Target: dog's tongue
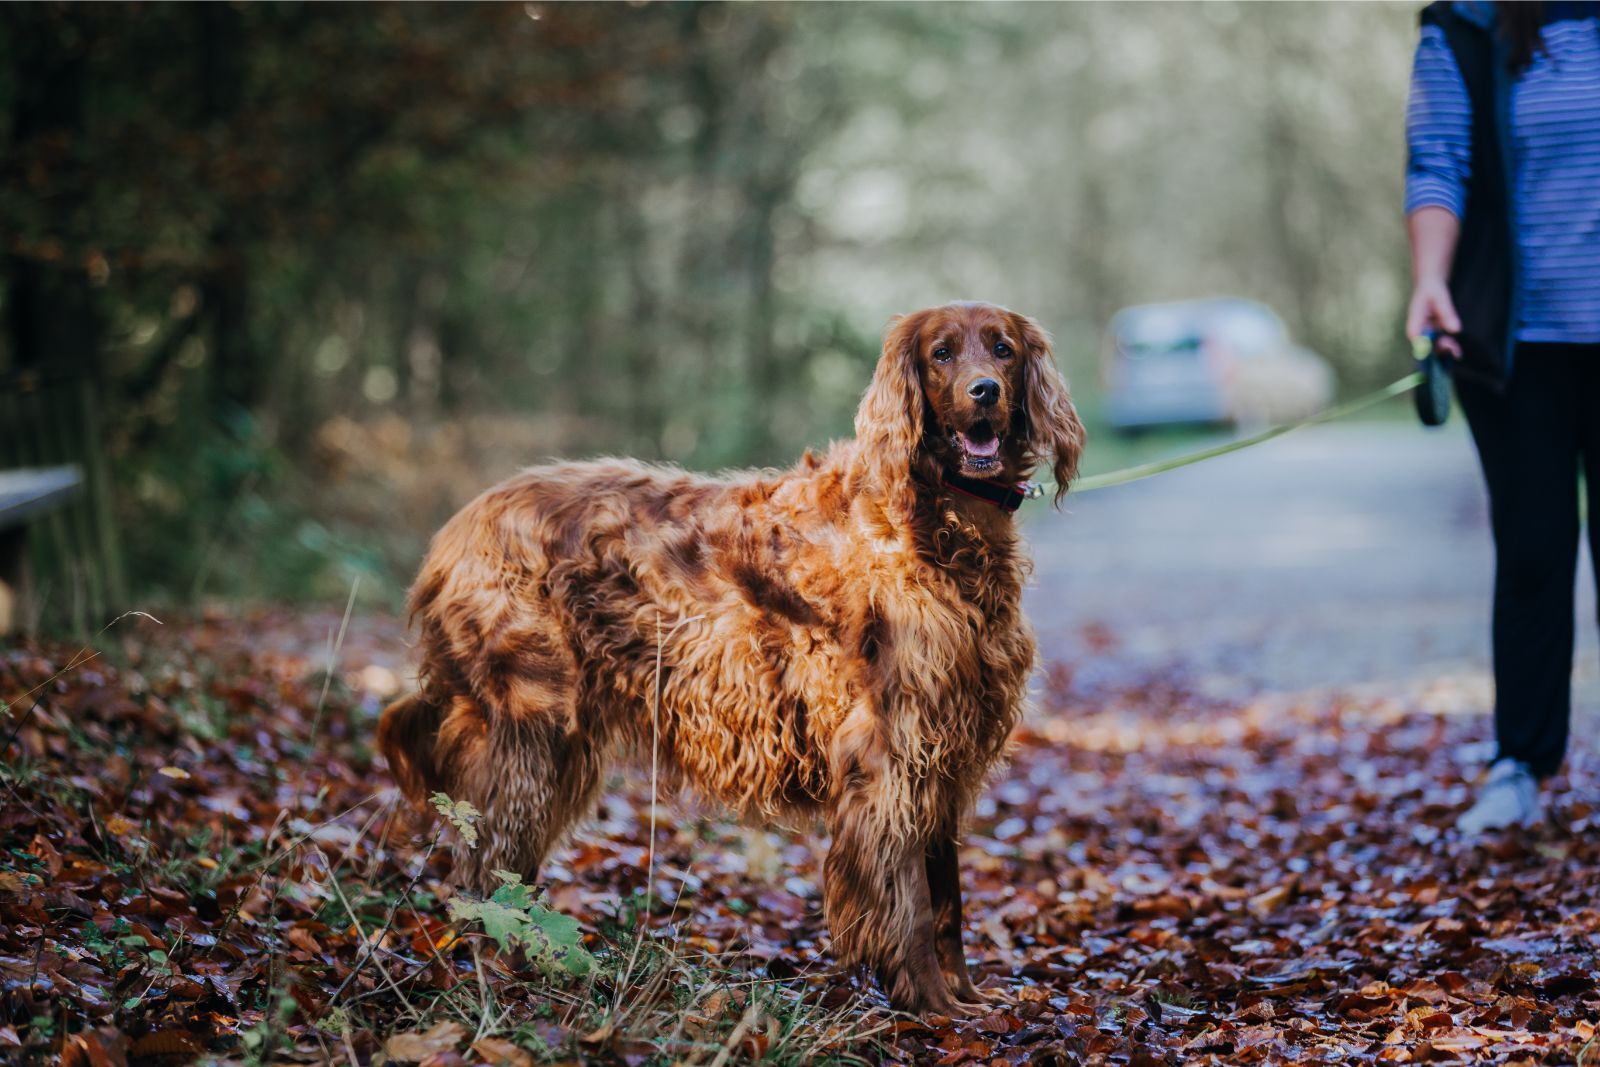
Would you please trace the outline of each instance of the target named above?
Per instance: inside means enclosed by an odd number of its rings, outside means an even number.
[[[981,442],[974,441],[965,434],[960,434],[964,447],[970,455],[981,457],[992,457],[998,453],[1000,442],[998,436],[991,435]]]

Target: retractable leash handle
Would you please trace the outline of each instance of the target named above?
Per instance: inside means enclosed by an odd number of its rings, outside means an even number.
[[[1439,427],[1447,421],[1451,409],[1449,366],[1448,360],[1439,353],[1437,344],[1438,338],[1436,331],[1429,329],[1413,340],[1413,354],[1421,381],[1413,393],[1418,417],[1426,427]]]

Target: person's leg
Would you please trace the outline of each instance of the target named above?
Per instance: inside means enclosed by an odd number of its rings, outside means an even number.
[[[1585,346],[1579,373],[1582,377],[1578,394],[1578,422],[1583,463],[1586,497],[1586,523],[1591,565],[1597,589],[1597,600],[1600,600],[1600,344]]]
[[[1579,524],[1576,487],[1579,446],[1580,370],[1575,354],[1565,346],[1522,345],[1511,384],[1503,396],[1465,382],[1457,389],[1476,443],[1488,488],[1496,555],[1493,620],[1493,654],[1496,688],[1495,723],[1500,759],[1518,760],[1537,778],[1554,773],[1564,756],[1568,728],[1574,627],[1573,600]]]

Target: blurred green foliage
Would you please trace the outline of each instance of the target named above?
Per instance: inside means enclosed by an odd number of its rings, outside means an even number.
[[[708,466],[781,462],[848,429],[884,321],[894,312],[950,298],[991,298],[1035,314],[1055,330],[1075,386],[1093,411],[1098,333],[1122,304],[1226,293],[1264,299],[1355,388],[1387,376],[1404,290],[1401,121],[1413,14],[1406,6],[1218,3],[1125,5],[541,4],[12,4],[0,9],[0,113],[7,117],[0,182],[5,282],[0,374],[59,371],[95,381],[134,595],[339,598],[358,572],[370,594],[392,602],[432,526],[487,482],[551,455],[620,452]]]

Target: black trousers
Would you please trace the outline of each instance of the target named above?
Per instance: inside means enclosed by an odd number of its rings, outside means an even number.
[[[1492,625],[1496,733],[1500,756],[1523,760],[1539,778],[1555,773],[1564,758],[1569,730],[1574,634],[1574,599],[1580,523],[1578,477],[1581,463],[1587,488],[1591,560],[1600,557],[1595,521],[1600,515],[1600,345],[1520,343],[1510,384],[1504,395],[1466,381],[1457,382],[1457,393],[1474,437],[1488,489],[1496,558]]]

